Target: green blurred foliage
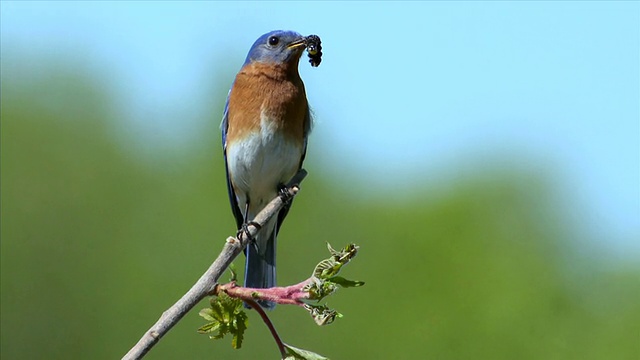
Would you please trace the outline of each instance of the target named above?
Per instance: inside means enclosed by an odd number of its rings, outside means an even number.
[[[595,262],[584,264],[571,240],[574,229],[568,228],[551,198],[553,191],[542,178],[495,169],[441,189],[413,189],[410,200],[385,203],[380,196],[354,197],[335,180],[326,179],[310,158],[307,164],[309,174],[280,235],[278,283],[291,284],[309,276],[315,264],[326,256],[325,241],[339,248],[352,241],[361,246],[359,255],[342,273],[349,278],[367,281],[363,288],[343,290],[329,299],[329,305],[346,315],[328,327],[317,327],[302,309],[280,306],[271,315],[285,342],[337,359],[441,358],[447,359],[639,359],[640,317],[638,282],[640,267],[617,268]],[[3,76],[1,112],[2,128],[1,359],[111,359],[121,357],[156,319],[193,284],[218,253],[234,225],[227,200],[218,126],[221,109],[213,110],[191,149],[149,164],[133,154],[137,149],[114,139],[115,103],[99,81],[70,70],[52,68],[43,76],[20,82]],[[204,323],[197,312],[208,304],[203,301],[148,354],[148,359],[277,359],[278,350],[258,318],[253,312],[242,350],[233,350],[227,341],[212,341],[195,331]],[[220,84],[220,95],[227,84]]]

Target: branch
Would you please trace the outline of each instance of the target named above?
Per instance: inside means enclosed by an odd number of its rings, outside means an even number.
[[[311,277],[297,284],[284,287],[259,288],[238,287],[235,279],[225,284],[218,284],[215,288],[215,294],[222,299],[226,297],[243,300],[259,312],[267,326],[272,330],[273,336],[280,348],[281,340],[269,320],[260,307],[253,306],[256,300],[265,300],[279,304],[300,306],[308,311],[318,325],[325,325],[329,324],[342,315],[324,305],[312,305],[311,301],[319,301],[332,294],[340,287],[346,288],[363,286],[365,282],[349,280],[338,275],[342,267],[349,263],[357,254],[359,247],[354,244],[349,244],[339,251],[334,249],[327,243],[331,257],[323,260],[317,264]],[[235,323],[234,317],[236,313],[236,309],[226,310],[230,315],[224,316],[219,314],[217,301],[211,300],[211,309],[203,309],[199,314],[210,322],[199,329],[200,333],[210,333],[220,329],[219,323]],[[225,332],[220,331],[213,338],[222,338]],[[217,318],[211,314],[218,313]]]
[[[218,285],[215,292],[224,292],[231,297],[241,299],[245,301],[259,299],[285,305],[295,305],[302,306],[305,304],[304,300],[309,300],[313,297],[305,287],[314,282],[314,277],[294,285],[283,287],[261,288],[250,288],[237,286],[235,281],[226,284]]]
[[[219,278],[232,262],[246,247],[249,238],[245,232],[241,232],[235,237],[228,237],[220,254],[209,268],[191,288],[188,292],[179,299],[176,303],[163,313],[158,321],[145,333],[134,347],[121,359],[125,360],[140,359],[189,311],[206,296],[214,294],[216,285]],[[259,231],[259,227],[264,225],[279,212],[282,207],[296,195],[299,190],[299,183],[306,177],[307,173],[304,169],[300,169],[287,185],[286,196],[278,196],[269,203],[252,221],[260,226],[249,225],[248,230],[250,237],[255,237]]]
[[[287,355],[286,351],[285,346],[277,332],[273,324],[265,312],[257,302],[252,299],[246,299],[245,302],[249,304],[254,310],[256,310],[261,317],[263,321],[267,326],[270,332],[276,343],[281,354],[282,359],[285,359]]]

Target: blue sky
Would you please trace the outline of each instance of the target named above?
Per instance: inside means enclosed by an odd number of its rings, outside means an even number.
[[[465,168],[481,168],[489,160],[507,155],[515,161],[504,165],[529,169],[550,169],[558,174],[559,187],[589,220],[585,225],[608,238],[618,239],[611,245],[618,250],[640,252],[640,2],[193,2],[2,2],[1,17],[3,66],[15,58],[39,71],[39,55],[82,61],[113,86],[123,109],[123,119],[143,144],[158,139],[179,144],[198,130],[197,116],[225,100],[205,98],[213,78],[229,84],[255,38],[272,29],[292,29],[304,34],[318,34],[322,37],[324,57],[319,69],[302,63],[300,71],[317,118],[310,153],[339,174],[350,168],[366,175],[353,177],[369,187],[405,188],[414,183],[434,183],[465,175]],[[184,115],[177,122],[174,114]]]

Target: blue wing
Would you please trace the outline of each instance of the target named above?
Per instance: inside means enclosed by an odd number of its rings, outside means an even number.
[[[226,100],[222,122],[221,124],[222,136],[223,153],[224,157],[226,178],[227,182],[228,194],[233,214],[235,218],[238,230],[240,229],[244,221],[243,215],[238,205],[237,198],[230,179],[228,167],[227,154],[227,145],[226,141],[228,126],[228,118],[229,93]]]

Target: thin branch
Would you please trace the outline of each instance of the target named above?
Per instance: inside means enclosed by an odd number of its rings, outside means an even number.
[[[256,310],[261,317],[263,321],[267,326],[273,337],[277,345],[283,360],[287,356],[285,347],[283,342],[277,332],[273,324],[270,319],[265,312],[260,306],[257,302],[252,299],[246,299],[245,302],[249,304],[254,310]]]
[[[258,299],[273,302],[278,304],[304,306],[305,304],[304,300],[309,300],[311,296],[308,290],[304,290],[308,285],[314,282],[313,277],[294,285],[283,287],[261,288],[250,288],[237,286],[235,281],[225,284],[219,285],[216,289],[217,292],[224,292],[234,298],[238,298],[248,302],[248,300]]]
[[[246,233],[242,232],[236,237],[228,237],[220,254],[209,268],[191,288],[188,292],[179,299],[176,303],[163,313],[158,321],[145,333],[134,347],[122,358],[127,360],[140,359],[187,313],[199,302],[207,296],[215,293],[215,287],[220,277],[232,262],[238,254],[242,252],[249,241]],[[253,222],[263,226],[292,198],[298,193],[300,183],[308,173],[302,168],[291,180],[287,185],[287,199],[283,196],[278,196],[274,199],[254,218]],[[249,224],[249,235],[253,237],[258,234],[259,228]]]

